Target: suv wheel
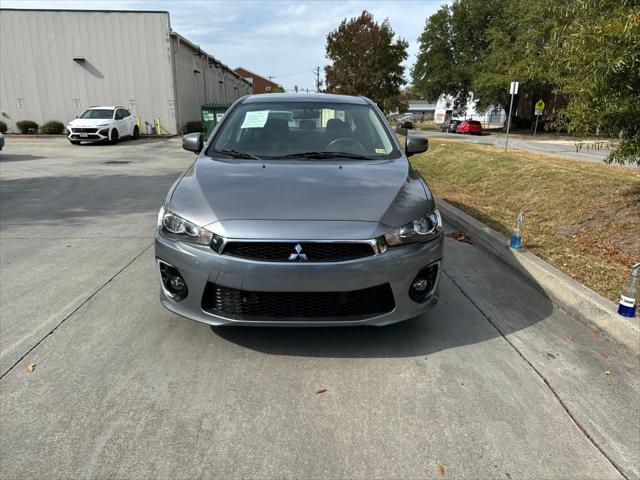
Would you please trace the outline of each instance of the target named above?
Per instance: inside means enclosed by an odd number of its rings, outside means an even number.
[[[114,128],[111,132],[110,141],[111,144],[115,144],[118,143],[119,139],[119,137],[118,130]]]

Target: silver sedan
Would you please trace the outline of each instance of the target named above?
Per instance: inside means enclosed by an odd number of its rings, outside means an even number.
[[[155,253],[163,306],[177,314],[212,325],[308,326],[385,325],[415,317],[427,311],[437,300],[443,248],[442,222],[429,187],[406,158],[427,149],[427,139],[409,136],[402,146],[375,104],[366,98],[323,94],[303,95],[272,94],[245,97],[234,103],[205,143],[199,133],[184,136],[183,147],[199,154],[193,164],[171,188],[158,217]]]

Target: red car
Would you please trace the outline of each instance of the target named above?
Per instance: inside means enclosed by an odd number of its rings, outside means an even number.
[[[466,120],[460,124],[456,129],[456,133],[461,134],[475,134],[479,135],[482,134],[482,124],[478,121],[470,120]]]

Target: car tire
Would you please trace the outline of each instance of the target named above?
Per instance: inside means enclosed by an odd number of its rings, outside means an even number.
[[[110,143],[113,144],[117,144],[119,140],[119,134],[117,129],[115,128],[113,129],[112,129],[110,137]]]
[[[139,129],[137,125],[136,125],[133,130],[133,139],[138,139],[139,137]]]
[[[81,142],[77,140],[69,140],[72,145],[80,145]]]

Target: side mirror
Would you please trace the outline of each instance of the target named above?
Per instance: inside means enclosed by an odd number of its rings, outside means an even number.
[[[406,151],[406,155],[409,156],[427,151],[428,149],[428,139],[424,137],[410,135],[407,138]]]
[[[186,151],[191,151],[197,154],[202,150],[203,146],[203,140],[202,133],[196,132],[198,133],[192,133],[184,135],[182,139],[182,143],[183,149],[188,150]]]

